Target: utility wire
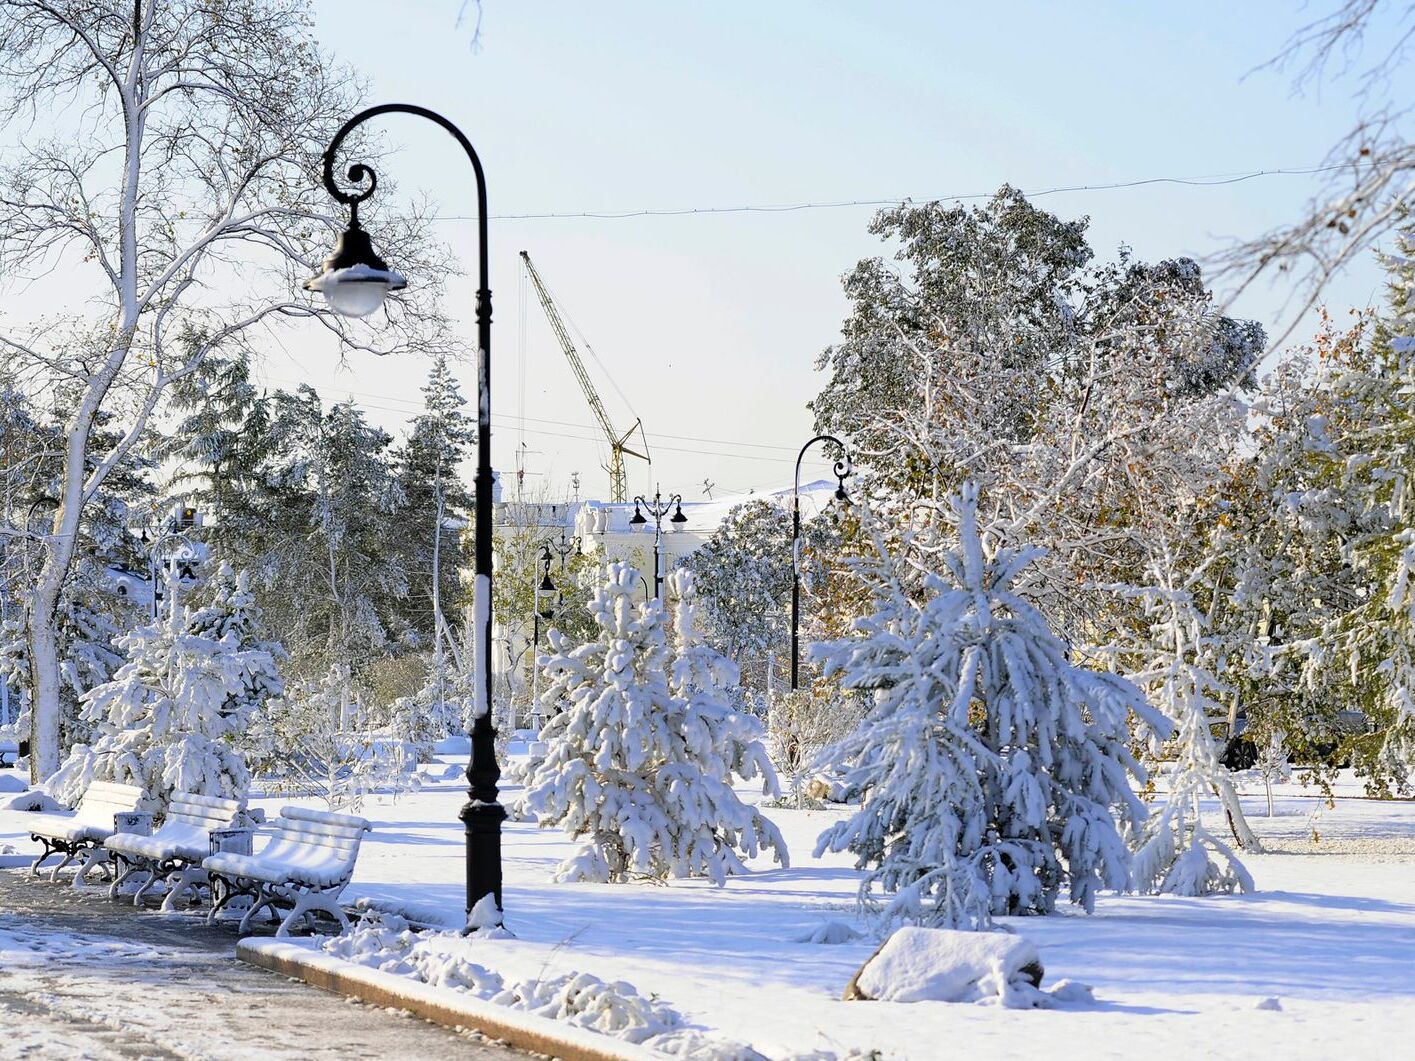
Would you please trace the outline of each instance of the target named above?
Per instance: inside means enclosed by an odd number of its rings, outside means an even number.
[[[613,211],[578,211],[489,214],[489,221],[571,219],[615,220],[632,218],[753,213],[786,213],[824,209],[894,206],[904,202],[955,201],[992,198],[996,191],[922,197],[902,196],[888,198],[776,204],[633,209]],[[1163,184],[1199,187],[1213,187],[1235,184],[1263,177],[1323,174],[1341,170],[1366,168],[1377,163],[1346,162],[1313,166],[1278,168],[1186,177],[1155,177],[1105,183],[1069,185],[1022,192],[1029,198],[1077,192],[1121,190]],[[475,221],[476,215],[431,215],[436,221]]]

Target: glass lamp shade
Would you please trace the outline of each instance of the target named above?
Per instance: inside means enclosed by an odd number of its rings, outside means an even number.
[[[305,289],[322,293],[332,310],[342,316],[357,318],[366,317],[379,309],[387,293],[407,287],[403,275],[389,269],[384,261],[374,251],[368,233],[354,220],[341,235],[329,257],[325,260],[323,271],[303,284]]]
[[[328,271],[306,283],[306,288],[323,294],[330,308],[342,316],[354,318],[367,317],[381,307],[388,292],[405,288],[406,282],[402,276],[389,270],[374,270],[364,265]]]

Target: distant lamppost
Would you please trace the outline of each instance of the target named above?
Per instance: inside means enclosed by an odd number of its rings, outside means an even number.
[[[147,546],[150,588],[152,595],[152,614],[154,619],[159,619],[158,564],[162,561],[165,574],[165,588],[162,597],[166,598],[169,619],[174,614],[177,602],[177,586],[181,578],[177,563],[194,559],[196,555],[191,539],[180,531],[168,530],[153,539]]]
[[[830,442],[840,449],[841,457],[834,463],[834,473],[838,481],[834,497],[841,501],[848,502],[849,498],[844,488],[844,481],[853,471],[844,443],[832,435],[822,434],[811,438],[802,448],[796,461],[793,491],[792,534],[791,547],[792,581],[791,648],[791,688],[793,692],[798,689],[799,671],[799,632],[800,590],[799,563],[801,522],[799,500],[799,485],[801,463],[808,449],[817,442]]]
[[[665,501],[657,487],[652,503],[641,495],[634,498],[635,511],[629,522],[631,526],[645,526],[648,521],[641,511],[641,507],[647,510],[654,518],[655,527],[654,550],[654,598],[662,599],[662,575],[660,569],[660,562],[663,518],[672,508],[673,514],[670,518],[670,523],[680,526],[687,522],[687,517],[682,513],[681,506],[682,498],[680,494],[673,494]]]
[[[568,538],[563,528],[558,537],[548,537],[542,543],[544,548],[559,556],[560,562],[560,570],[563,574],[566,569],[568,557],[573,554],[578,555],[581,551],[581,539],[577,536]]]
[[[502,902],[501,826],[506,814],[498,798],[499,769],[495,756],[491,673],[493,500],[494,478],[491,463],[491,294],[489,286],[487,187],[481,162],[470,141],[451,121],[431,110],[410,104],[384,104],[357,113],[337,131],[323,156],[323,182],[332,197],[350,208],[350,221],[324,264],[323,273],[305,283],[306,289],[322,292],[334,312],[351,317],[367,316],[377,310],[388,293],[405,287],[407,282],[375,253],[371,239],[358,222],[358,206],[376,190],[377,176],[366,164],[356,163],[346,171],[349,182],[367,186],[358,192],[341,191],[334,179],[334,157],[350,132],[372,118],[391,113],[408,114],[430,120],[450,134],[463,149],[475,175],[478,225],[478,287],[476,302],[478,361],[478,408],[477,467],[475,475],[474,708],[468,798],[460,813],[466,836],[466,905],[468,915],[487,894],[493,896],[499,919]]]
[[[530,690],[531,712],[537,732],[540,727],[540,713],[537,695],[538,676],[537,655],[542,618],[548,623],[555,615],[555,606],[551,599],[557,594],[557,588],[550,576],[550,568],[553,557],[549,542],[543,544],[540,562],[543,577],[534,591],[533,614],[533,635],[530,664],[532,672]]]

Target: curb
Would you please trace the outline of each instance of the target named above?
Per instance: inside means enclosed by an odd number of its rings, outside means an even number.
[[[236,955],[242,961],[314,986],[383,1007],[401,1009],[432,1022],[454,1028],[468,1028],[515,1047],[567,1061],[651,1061],[663,1055],[629,1043],[622,1043],[595,1032],[533,1014],[520,1012],[463,994],[443,990],[406,977],[358,965],[313,950],[313,943],[248,937],[237,942]]]

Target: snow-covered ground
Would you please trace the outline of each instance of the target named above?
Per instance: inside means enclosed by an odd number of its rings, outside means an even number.
[[[1199,899],[1104,895],[1093,917],[1067,910],[1056,917],[1017,919],[1011,925],[1039,946],[1050,984],[1064,977],[1094,986],[1095,1005],[1042,1011],[971,1005],[839,1001],[847,981],[875,947],[870,940],[834,945],[796,942],[830,919],[852,919],[858,876],[845,856],[810,857],[816,835],[842,812],[770,810],[791,847],[792,868],[763,868],[720,889],[698,882],[634,886],[547,883],[552,869],[572,848],[560,833],[510,821],[504,839],[507,923],[518,939],[467,942],[467,957],[512,979],[580,972],[633,984],[642,995],[659,997],[704,1030],[745,1042],[772,1058],[821,1049],[843,1056],[853,1048],[916,1060],[973,1051],[977,1056],[1128,1057],[1146,1042],[1172,1056],[1317,1058],[1374,1051],[1383,1057],[1415,1020],[1415,803],[1339,798],[1332,809],[1295,784],[1280,787],[1276,816],[1267,818],[1260,784],[1244,788],[1245,806],[1270,851],[1246,859],[1260,890],[1257,895]],[[366,898],[448,926],[459,924],[463,900],[462,781],[438,765],[417,794],[367,802],[362,812],[375,823],[346,898]],[[32,851],[20,814],[0,811],[0,843]]]

